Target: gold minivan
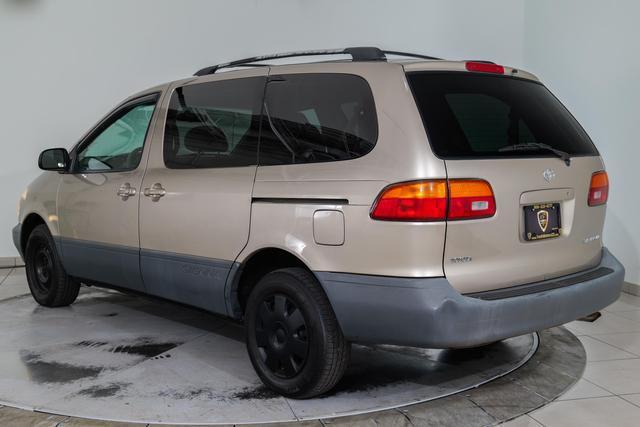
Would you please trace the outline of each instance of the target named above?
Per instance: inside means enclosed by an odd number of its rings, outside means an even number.
[[[362,47],[257,57],[205,68],[192,77],[152,88],[128,98],[94,126],[70,151],[60,148],[43,151],[38,164],[45,171],[22,194],[14,240],[25,261],[29,286],[37,303],[50,307],[70,305],[76,298],[81,283],[158,296],[244,321],[248,352],[257,373],[266,385],[288,397],[307,398],[327,392],[340,380],[349,362],[350,343],[387,344],[441,348],[473,347],[558,325],[602,309],[619,297],[625,269],[601,243],[609,185],[602,158],[582,127],[538,79],[526,71],[482,61],[448,61],[426,56]],[[290,65],[264,64],[289,56],[348,54],[351,59]]]

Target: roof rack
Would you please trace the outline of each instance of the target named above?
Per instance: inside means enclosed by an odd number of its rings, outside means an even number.
[[[416,58],[434,60],[440,60],[441,58],[418,54],[396,51],[382,50],[376,47],[350,47],[342,49],[315,50],[290,52],[252,57],[206,67],[196,72],[194,76],[202,76],[212,74],[223,68],[241,67],[248,66],[264,66],[264,64],[255,64],[253,63],[268,60],[307,56],[346,55],[351,55],[353,61],[357,62],[364,61],[386,61],[386,54]]]

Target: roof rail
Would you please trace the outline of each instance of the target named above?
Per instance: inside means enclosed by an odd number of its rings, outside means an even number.
[[[246,66],[259,66],[263,64],[252,64],[255,62],[260,62],[266,60],[308,56],[341,55],[339,54],[351,55],[353,61],[386,61],[386,54],[434,60],[438,60],[439,58],[424,55],[394,51],[384,51],[376,47],[350,47],[342,49],[299,51],[259,56],[251,57],[206,67],[196,72],[194,76],[201,76],[216,73],[219,69]]]
[[[412,58],[416,58],[432,60],[442,60],[442,58],[430,56],[419,54],[404,52],[398,51],[384,50],[383,52],[384,54],[400,56],[408,57]]]

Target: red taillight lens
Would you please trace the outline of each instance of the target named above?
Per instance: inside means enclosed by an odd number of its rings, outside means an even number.
[[[484,218],[493,216],[496,211],[496,204],[491,187],[488,182],[481,180],[453,179],[451,180],[431,180],[394,184],[384,189],[378,197],[371,210],[370,215],[372,219],[394,221],[441,221],[446,219],[455,220]]]
[[[588,197],[588,206],[596,206],[605,204],[607,202],[609,189],[609,182],[607,173],[604,171],[600,171],[593,174],[591,178],[590,187]]]
[[[504,67],[500,65],[492,63],[486,62],[466,62],[465,66],[468,71],[477,72],[489,73],[500,74],[504,74]]]
[[[382,191],[374,204],[370,214],[371,218],[379,220],[404,221],[437,221],[446,219],[447,203],[447,187],[446,180],[431,180],[425,181],[402,183],[389,186]]]
[[[449,180],[449,205],[448,220],[454,220],[484,218],[493,216],[496,211],[496,204],[492,189],[488,182],[481,180]]]

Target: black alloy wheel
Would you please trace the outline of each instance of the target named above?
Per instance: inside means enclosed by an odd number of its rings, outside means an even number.
[[[318,396],[332,389],[346,371],[350,355],[350,344],[343,335],[330,303],[320,284],[311,272],[302,268],[284,268],[266,274],[256,285],[250,293],[245,309],[245,318],[247,349],[252,363],[258,375],[266,386],[285,396],[300,399]]]
[[[32,296],[40,305],[51,307],[67,306],[74,302],[78,295],[80,287],[80,283],[66,273],[56,249],[54,241],[46,225],[37,225],[28,237],[24,253],[26,276]]]
[[[262,360],[269,369],[277,376],[281,378],[292,378],[299,373],[306,363],[309,347],[307,327],[303,314],[292,299],[280,293],[265,296],[259,306],[258,314],[256,318],[256,340]]]
[[[39,240],[37,248],[35,248],[34,262],[35,274],[35,285],[40,292],[47,293],[50,289],[54,273],[52,255],[51,251],[47,244]]]

